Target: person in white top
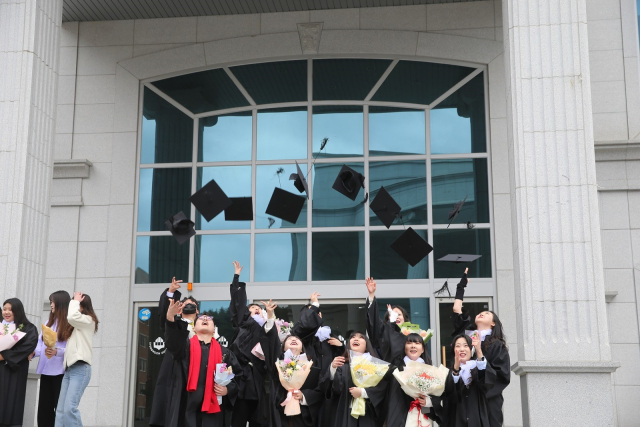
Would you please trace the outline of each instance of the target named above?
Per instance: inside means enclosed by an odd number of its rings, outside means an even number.
[[[79,403],[91,377],[92,345],[93,336],[97,331],[99,322],[92,306],[91,298],[86,294],[75,292],[73,300],[69,303],[67,320],[74,329],[68,340],[64,356],[63,366],[65,370],[56,412],[55,427],[71,427],[82,426],[81,415],[78,409]]]

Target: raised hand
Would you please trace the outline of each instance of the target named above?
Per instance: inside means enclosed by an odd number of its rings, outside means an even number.
[[[459,353],[456,351],[454,351],[455,355],[455,358],[454,369],[459,371],[461,362]]]
[[[235,274],[240,275],[243,268],[238,261],[233,261],[234,268],[235,270]]]
[[[476,357],[479,359],[483,357],[483,355],[481,347],[481,341],[479,336],[476,332],[471,338],[472,338],[472,345],[475,349],[476,353]]]
[[[169,292],[172,293],[176,292],[177,290],[181,288],[180,282],[181,283],[184,281],[182,280],[176,280],[176,278],[174,276],[172,279],[172,282],[169,288]]]
[[[334,368],[338,368],[344,365],[345,363],[345,358],[341,356],[337,356],[339,357],[334,358],[331,365]]]
[[[368,290],[369,296],[369,300],[372,301],[375,296],[376,288],[377,290],[377,285],[375,281],[372,277],[370,277],[366,279],[366,285]]]
[[[261,301],[261,302],[265,307],[269,319],[275,318],[275,314],[274,312],[277,307],[277,302],[273,302],[270,298],[269,302],[267,302]]]
[[[311,302],[313,303],[317,303],[318,301],[318,297],[322,296],[317,292],[313,292],[310,297]]]
[[[169,307],[167,311],[167,320],[171,322],[175,321],[174,320],[174,317],[178,315],[181,311],[183,306],[183,304],[178,301],[174,301],[173,299],[169,299]]]
[[[469,268],[467,267],[464,272],[465,275],[467,275]]]
[[[74,296],[73,298],[74,300],[79,302],[83,301],[84,297],[83,293],[81,292],[74,292]]]

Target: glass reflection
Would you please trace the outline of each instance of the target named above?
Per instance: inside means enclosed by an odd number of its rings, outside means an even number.
[[[181,211],[189,218],[191,206],[189,199],[191,192],[191,168],[164,168],[160,169],[140,169],[140,183],[138,207],[138,231],[167,231],[165,221],[171,216]]]
[[[251,166],[246,166],[227,166],[198,168],[197,184],[197,190],[214,179],[228,197],[251,197]],[[209,222],[206,221],[199,212],[196,215],[196,229],[208,230],[221,229],[249,229],[251,225],[251,221],[226,221],[224,211]]]
[[[370,107],[369,112],[369,152],[371,156],[377,156],[403,154],[425,154],[426,150],[425,133],[425,112],[420,110],[413,110],[382,107]]]
[[[289,176],[297,171],[295,164],[282,164],[278,165],[258,165],[256,171],[256,216],[255,214],[256,227],[265,229],[306,227],[307,223],[307,200],[295,224],[267,215],[266,210],[275,188],[279,187],[294,194],[306,197],[305,193],[301,193],[294,187],[294,181],[289,181]],[[306,163],[300,165],[301,169],[306,172]]]
[[[206,117],[199,119],[199,144],[198,161],[203,162],[234,161],[251,160],[252,148],[252,113],[249,111],[230,115]]]
[[[410,318],[405,321],[411,321],[412,323],[420,325],[420,328],[426,330],[430,328],[430,315],[429,298],[379,298],[378,302],[379,314],[380,318],[384,318],[387,311],[387,304],[394,306],[398,305],[406,309],[410,316]],[[447,318],[448,323],[452,323]]]
[[[144,95],[142,133],[141,164],[158,163],[192,162],[193,138],[193,120],[149,89],[145,87]]]
[[[387,231],[370,231],[370,262],[371,276],[377,279],[421,279],[428,278],[428,256],[412,267],[389,246],[405,231],[403,230],[391,230]],[[415,230],[424,240],[429,241],[427,230]]]
[[[387,162],[371,162],[369,166],[370,198],[375,199],[379,189],[383,186],[401,207],[402,221],[406,224],[428,224],[427,211],[426,166],[425,161],[389,161]],[[370,225],[383,225],[373,211],[369,208]],[[402,224],[401,219],[396,219],[393,224],[397,225]]]
[[[313,156],[318,155],[323,138],[330,138],[325,148],[318,157],[332,157],[336,155],[353,156],[363,156],[363,109],[359,106],[317,106],[313,108]]]
[[[317,163],[313,167],[314,171],[313,190],[313,206],[312,219],[314,227],[333,227],[360,226],[364,225],[364,205],[362,201],[364,197],[364,190],[361,188],[357,198],[354,202],[334,189],[332,187],[343,165],[342,163],[321,164]],[[364,168],[363,163],[348,163],[347,166],[364,175]]]
[[[306,108],[289,108],[287,109],[278,109],[262,110],[258,112],[257,119],[257,152],[258,160],[297,159],[307,158],[307,112]]]
[[[189,244],[179,245],[172,236],[137,236],[136,257],[135,283],[168,283],[174,276],[178,279],[188,280],[189,248]]]
[[[312,234],[312,280],[316,281],[329,280],[364,280],[364,232],[321,232]]]
[[[488,171],[486,159],[461,159],[459,160],[432,160],[432,188],[433,220],[434,224],[444,224],[449,222],[448,215],[454,204],[466,198],[463,208],[459,215],[455,218],[454,223],[463,224],[469,221],[473,223],[489,223]]]
[[[194,282],[199,283],[230,283],[233,276],[233,267],[230,263],[235,260],[239,261],[244,268],[241,275],[248,281],[250,276],[250,234],[223,234],[219,235],[195,235],[194,260]]]
[[[270,233],[268,234],[255,234],[255,282],[292,281],[307,281],[307,233]]]
[[[465,268],[469,267],[468,277],[492,277],[491,266],[490,229],[459,230],[447,229],[433,230],[434,261],[448,254],[471,254],[482,255],[482,257],[472,263],[460,264],[435,261],[435,278],[460,278]]]
[[[486,151],[486,125],[484,87],[483,73],[480,73],[430,111],[431,154],[477,153]]]

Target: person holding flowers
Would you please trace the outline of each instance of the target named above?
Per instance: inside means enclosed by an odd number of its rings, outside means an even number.
[[[37,420],[39,427],[53,427],[55,423],[55,413],[60,393],[64,372],[63,364],[66,345],[74,329],[67,320],[68,309],[71,299],[67,291],[61,290],[50,294],[49,299],[51,309],[48,321],[43,327],[43,332],[40,334],[35,352],[35,357],[39,357],[38,365],[36,371],[40,376],[39,394]]]
[[[194,329],[195,335],[189,339],[189,331],[185,322],[175,320],[184,304],[171,300],[167,311],[165,333],[167,351],[171,352],[175,365],[173,372],[173,393],[165,425],[169,427],[224,427],[224,410],[230,410],[238,394],[238,384],[242,379],[242,370],[234,354],[228,349],[222,346],[214,339],[215,327],[213,317],[206,315],[199,315],[195,322]],[[220,378],[220,373],[233,373],[234,377],[223,386],[216,381],[216,377]],[[223,368],[225,372],[218,372]]]
[[[271,415],[270,426],[277,427],[311,427],[317,425],[319,411],[324,399],[324,393],[318,383],[321,376],[321,367],[316,365],[317,359],[305,351],[307,349],[301,338],[295,335],[290,335],[281,343],[275,325],[275,309],[278,305],[271,300],[263,303],[266,309],[267,320],[264,326],[265,335],[261,343],[264,353],[266,366],[271,378]]]
[[[491,374],[486,376],[486,382],[493,385],[487,393],[487,403],[490,427],[501,427],[503,423],[503,405],[504,399],[502,395],[505,388],[510,384],[511,370],[510,358],[502,324],[496,313],[492,311],[483,311],[475,317],[475,329],[468,330],[473,327],[469,313],[463,310],[463,300],[466,286],[468,282],[467,276],[468,267],[457,286],[452,318],[454,327],[453,335],[465,334],[478,337],[481,344],[482,351],[486,359],[487,363],[491,365]]]
[[[16,298],[11,298],[4,301],[2,308],[2,323],[0,329],[0,338],[4,338],[0,347],[0,426],[19,426],[23,424],[23,417],[30,357],[36,347],[38,339],[37,328],[30,322],[26,316],[22,302]]]

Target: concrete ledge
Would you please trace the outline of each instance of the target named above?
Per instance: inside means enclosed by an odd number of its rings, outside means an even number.
[[[640,142],[634,141],[617,141],[603,144],[602,143],[595,145],[595,157],[596,161],[617,161],[640,160]]]
[[[90,174],[90,168],[93,164],[91,162],[85,159],[71,159],[67,160],[54,160],[53,178],[56,179],[83,178],[89,178]]]
[[[609,373],[613,372],[620,367],[620,363],[615,361],[606,362],[592,361],[573,361],[569,362],[561,361],[519,361],[512,365],[511,369],[516,375],[521,376],[531,373]]]
[[[612,301],[618,294],[618,291],[606,291],[605,294],[605,300],[607,303]]]
[[[84,206],[82,196],[51,196],[51,207],[56,207],[77,206]]]

